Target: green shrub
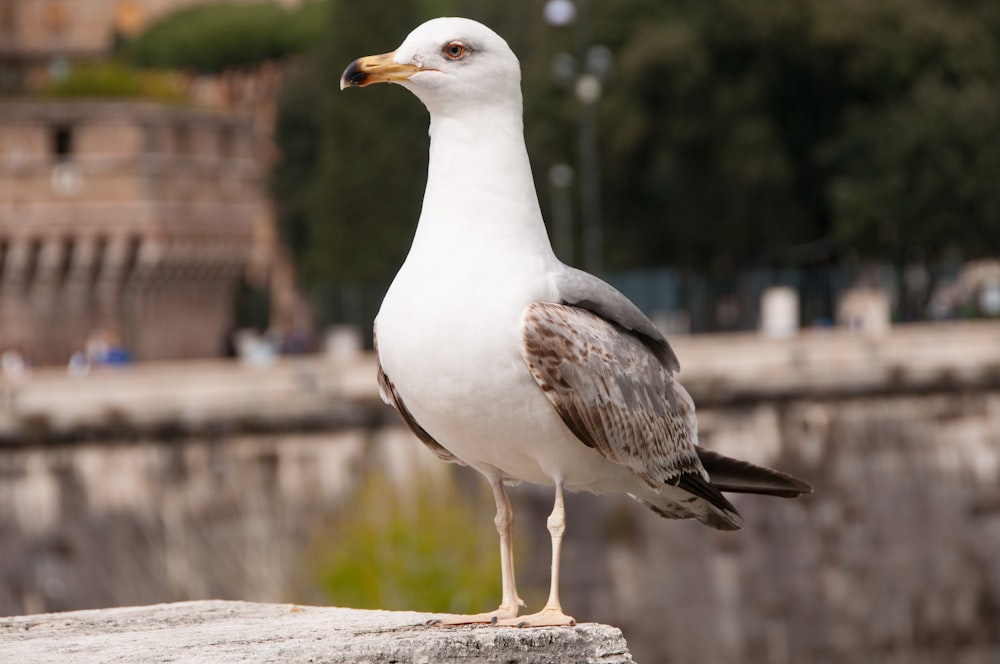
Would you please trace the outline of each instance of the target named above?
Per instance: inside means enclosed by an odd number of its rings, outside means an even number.
[[[457,613],[475,613],[491,610],[499,604],[501,590],[498,539],[493,523],[492,500],[481,494],[471,497],[457,486],[450,473],[441,478],[422,477],[408,490],[401,490],[381,476],[368,480],[348,509],[343,510],[314,542],[309,555],[311,571],[332,604],[359,608]]]
[[[182,102],[186,97],[182,83],[175,73],[156,71],[138,71],[117,62],[101,62],[103,63],[80,64],[74,65],[67,76],[45,88],[40,92],[45,95],[63,97],[138,97],[171,102]]]

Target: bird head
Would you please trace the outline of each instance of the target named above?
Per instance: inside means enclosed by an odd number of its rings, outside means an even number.
[[[470,19],[445,17],[431,20],[414,29],[395,51],[379,55],[361,57],[350,64],[341,77],[340,88],[363,87],[376,83],[387,82],[400,84],[415,94],[431,112],[446,107],[451,110],[468,105],[520,103],[520,68],[517,58],[504,40],[486,26]]]

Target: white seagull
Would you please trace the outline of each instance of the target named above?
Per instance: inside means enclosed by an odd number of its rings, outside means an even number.
[[[506,42],[486,26],[464,18],[437,18],[414,29],[394,52],[356,59],[343,74],[340,88],[386,82],[398,83],[416,95],[430,112],[429,170],[421,214],[409,254],[389,288],[375,322],[380,392],[419,439],[445,460],[465,463],[485,475],[494,493],[501,550],[502,602],[495,612],[441,619],[446,625],[482,622],[523,626],[572,625],[576,621],[563,612],[558,596],[560,548],[565,525],[563,491],[624,492],[666,518],[695,518],[719,530],[738,530],[742,519],[721,490],[792,497],[812,491],[810,485],[788,475],[698,448],[695,406],[685,389],[673,378],[680,364],[664,336],[627,297],[596,277],[561,263],[552,251],[538,203],[524,141],[519,61]],[[521,481],[555,487],[555,506],[546,523],[552,538],[551,588],[547,605],[538,613],[518,618],[523,603],[516,590],[512,546],[513,513],[504,486]]]

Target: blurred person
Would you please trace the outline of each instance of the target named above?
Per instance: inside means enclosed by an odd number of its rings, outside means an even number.
[[[85,354],[90,366],[120,366],[130,364],[132,360],[131,354],[123,344],[120,336],[115,330],[107,329],[97,329],[89,334],[85,347]]]
[[[963,296],[961,286],[953,280],[941,280],[936,285],[929,299],[927,307],[930,319],[938,321],[953,320],[959,317]]]
[[[12,347],[4,351],[0,356],[0,373],[6,378],[16,379],[22,377],[30,372],[30,364],[19,349]]]
[[[270,333],[263,335],[252,329],[241,329],[235,335],[235,347],[240,360],[250,366],[268,366],[274,363],[277,352],[275,343],[270,337]]]
[[[90,370],[90,362],[86,352],[83,348],[77,348],[71,355],[67,367],[67,371],[70,376],[78,377],[88,375]]]

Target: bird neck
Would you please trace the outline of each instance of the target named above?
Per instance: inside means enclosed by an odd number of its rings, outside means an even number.
[[[433,243],[440,250],[441,245],[453,244],[465,252],[481,249],[494,254],[509,249],[516,252],[539,251],[552,253],[540,211],[524,140],[520,108],[502,109],[492,107],[478,113],[466,108],[461,114],[432,113],[430,132],[431,141],[427,183],[421,215],[413,248],[417,249],[425,242]]]

